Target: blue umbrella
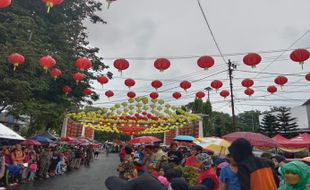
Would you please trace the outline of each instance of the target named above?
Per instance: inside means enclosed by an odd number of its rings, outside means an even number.
[[[34,136],[30,138],[33,140],[40,141],[38,142],[45,144],[51,143],[55,142],[46,137],[38,135],[39,136]]]
[[[191,142],[195,140],[195,138],[191,136],[181,135],[177,136],[173,139],[176,141],[187,141]]]

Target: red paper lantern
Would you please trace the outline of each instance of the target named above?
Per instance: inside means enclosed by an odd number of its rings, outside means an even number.
[[[135,85],[135,81],[132,79],[126,79],[124,82],[124,83],[129,89]]]
[[[244,64],[245,64],[252,67],[253,68],[255,68],[257,64],[258,65],[261,61],[262,59],[260,55],[256,53],[251,53],[247,54],[246,56],[244,56],[243,60]]]
[[[109,90],[105,92],[105,95],[109,98],[110,98],[114,96],[114,92],[110,90]]]
[[[200,91],[196,93],[196,97],[199,99],[203,99],[201,98],[205,97],[205,93],[201,91]]]
[[[11,0],[1,0],[0,3],[0,8],[5,8],[11,5]]]
[[[59,69],[55,68],[53,70],[52,69],[50,73],[53,78],[54,76],[55,81],[62,73],[63,72]]]
[[[77,67],[82,71],[90,69],[92,67],[92,63],[89,59],[85,58],[78,58],[75,63],[76,67]]]
[[[56,5],[62,4],[61,3],[65,0],[42,0],[46,5],[48,9],[47,8],[47,13],[49,13],[51,8]]]
[[[224,99],[230,95],[230,92],[226,90],[222,90],[220,93],[220,96],[224,97]]]
[[[274,82],[282,87],[284,85],[288,82],[288,78],[284,76],[277,76],[279,77],[275,78]]]
[[[297,49],[293,51],[290,55],[291,60],[293,60],[295,62],[299,62],[299,63],[302,67],[303,69],[304,60],[305,62],[308,58],[309,60],[310,54],[310,52],[308,50],[304,49]]]
[[[97,81],[102,85],[106,84],[107,82],[108,84],[109,79],[105,76],[99,76],[98,78],[97,76]]]
[[[47,73],[47,70],[52,67],[56,64],[56,60],[51,57],[52,56],[46,55],[48,56],[44,56],[40,58],[39,62],[41,66],[42,66],[46,73]]]
[[[182,94],[178,92],[175,92],[172,94],[173,98],[177,99],[181,98]]]
[[[81,73],[78,72],[73,74],[73,78],[76,82],[77,84],[86,77],[85,76],[85,75]]]
[[[254,85],[254,81],[251,79],[245,79],[241,82],[242,86],[243,86],[247,88],[249,88],[253,86]]]
[[[251,96],[254,94],[254,90],[250,88],[247,88],[244,92],[246,95]]]
[[[305,77],[306,80],[310,81],[310,73],[308,73]]]
[[[116,69],[118,69],[118,70],[122,75],[122,71],[123,71],[129,68],[129,62],[125,59],[119,59],[115,60],[113,64]]]
[[[14,53],[8,56],[8,62],[14,66],[13,70],[15,71],[16,70],[16,66],[17,67],[25,62],[25,60],[24,56],[21,55],[17,53]]]
[[[190,88],[191,88],[191,83],[188,81],[185,80],[180,83],[180,87],[186,91]]]
[[[92,94],[92,90],[87,88],[88,89],[84,89],[83,92],[83,94],[86,96],[88,96]]]
[[[161,81],[157,80],[153,80],[155,81],[152,81],[151,86],[152,84],[152,87],[156,89],[156,90],[161,87],[163,86],[161,85],[163,85]]]
[[[136,93],[135,92],[131,92],[131,91],[127,93],[127,96],[130,98],[135,98],[136,97]]]
[[[72,92],[72,88],[71,87],[66,85],[66,86],[63,87],[63,91],[66,95]]]
[[[218,80],[215,80],[211,82],[211,87],[215,89],[216,89],[216,91],[222,87],[223,85],[223,83],[222,82]]]
[[[159,97],[158,93],[154,92],[152,92],[152,94],[151,92],[149,96],[151,97],[149,98],[156,99]]]
[[[210,56],[203,56],[199,58],[197,62],[197,65],[202,68],[206,70],[213,66],[214,64],[214,59]]]
[[[170,61],[168,59],[164,58],[160,58],[156,60],[155,59],[154,66],[154,67],[160,71],[161,72],[162,72],[170,67]]]
[[[275,86],[269,86],[267,89],[268,92],[272,94],[275,94],[273,93],[277,92],[277,87]]]

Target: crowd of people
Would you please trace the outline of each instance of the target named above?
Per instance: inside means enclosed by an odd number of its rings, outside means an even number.
[[[54,176],[61,175],[65,172],[69,171],[73,169],[79,169],[82,165],[89,166],[91,161],[94,159],[94,155],[98,157],[99,153],[99,149],[94,149],[90,146],[68,145],[48,145],[36,146],[30,145],[26,146],[18,144],[14,146],[5,146],[1,147],[0,164],[0,172],[1,186],[10,186],[24,183],[28,183],[38,179],[46,179]]]
[[[119,173],[119,177],[109,177],[106,181],[106,185],[109,190],[193,190],[294,190],[310,190],[310,164],[309,157],[303,160],[287,161],[284,156],[266,153],[258,157],[253,154],[253,148],[249,142],[245,139],[238,139],[228,148],[229,152],[224,158],[215,156],[205,150],[196,144],[191,147],[190,153],[179,148],[176,143],[172,143],[169,149],[162,148],[158,144],[141,146],[142,145],[127,145],[122,148],[119,155],[120,159],[120,163],[117,169]],[[183,168],[191,168],[191,170],[187,170]]]

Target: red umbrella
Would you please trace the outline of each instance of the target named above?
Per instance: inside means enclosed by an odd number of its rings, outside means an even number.
[[[28,139],[24,141],[20,144],[25,145],[41,145],[41,143],[35,140],[29,139]]]
[[[139,137],[132,139],[127,143],[129,144],[144,144],[158,142],[162,141],[161,139],[151,136],[143,136]]]
[[[60,141],[70,142],[71,141],[76,141],[76,138],[70,137],[61,137]]]
[[[247,132],[233,132],[235,133],[231,133],[224,136],[222,138],[229,141],[233,141],[237,139],[242,138],[246,139],[250,142],[252,146],[261,147],[277,147],[279,144],[270,138],[266,136],[259,133]]]

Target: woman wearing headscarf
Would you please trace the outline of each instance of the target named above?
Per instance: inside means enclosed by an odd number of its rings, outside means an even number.
[[[300,161],[293,161],[291,162],[286,164],[282,166],[279,170],[279,171],[283,177],[284,176],[285,183],[278,189],[281,190],[309,190],[310,188],[310,167],[306,164]]]
[[[213,167],[213,162],[210,156],[206,153],[201,153],[196,156],[196,157],[199,164],[200,172],[200,173],[196,181],[196,185],[205,185],[207,188],[207,190],[218,190],[219,188],[219,180],[216,174],[216,170]]]

